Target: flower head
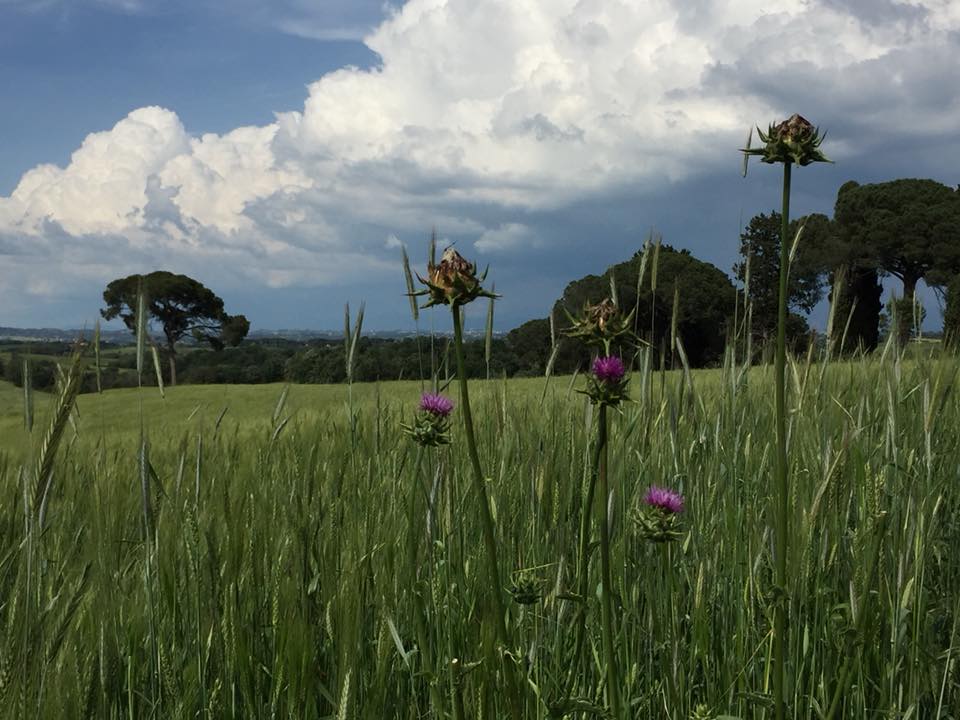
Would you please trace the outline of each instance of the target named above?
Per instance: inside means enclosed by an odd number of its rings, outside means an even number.
[[[680,494],[670,489],[657,486],[651,486],[648,490],[643,499],[646,504],[663,512],[669,514],[676,514],[684,511],[684,499]]]
[[[756,148],[747,147],[741,151],[748,155],[759,155],[764,163],[794,163],[803,166],[816,162],[832,162],[819,149],[824,136],[807,120],[798,114],[794,114],[788,119],[779,123],[770,125],[767,134],[757,129],[764,146]]]
[[[601,382],[607,384],[615,384],[619,383],[623,380],[626,369],[621,359],[616,356],[611,356],[607,357],[597,357],[594,361],[592,367],[592,371],[595,377]]]
[[[631,517],[638,526],[641,535],[650,541],[658,543],[666,543],[681,539],[683,532],[682,522],[679,514],[684,511],[684,499],[677,491],[653,485],[649,488],[642,499],[643,505],[631,511]]]
[[[619,405],[622,401],[629,400],[627,389],[629,381],[626,375],[626,368],[622,360],[616,356],[602,356],[594,359],[591,369],[591,373],[587,379],[587,386],[585,390],[579,391],[589,396],[594,404],[613,407]]]
[[[428,264],[427,278],[417,277],[428,288],[412,295],[428,295],[429,299],[424,308],[444,304],[455,306],[466,304],[479,297],[497,297],[492,293],[484,290],[481,284],[487,273],[477,277],[476,266],[462,257],[453,247],[448,247],[444,252],[440,262]]]
[[[401,424],[401,429],[418,444],[425,447],[436,447],[450,443],[450,421],[449,416],[454,406],[452,401],[443,395],[432,393],[423,393],[418,405],[418,412],[412,424]]]
[[[420,399],[419,408],[420,410],[435,416],[445,418],[450,414],[454,406],[453,402],[448,398],[440,394],[424,393]]]
[[[606,298],[599,303],[586,308],[586,313],[590,321],[596,324],[600,331],[606,331],[608,323],[618,315],[618,309],[611,299]]]
[[[568,336],[579,339],[589,345],[597,345],[608,347],[611,342],[622,336],[629,341],[633,339],[631,328],[634,312],[624,316],[616,305],[610,298],[606,298],[599,303],[592,305],[586,304],[578,317],[573,317],[565,308],[564,310],[571,325],[565,332]]]

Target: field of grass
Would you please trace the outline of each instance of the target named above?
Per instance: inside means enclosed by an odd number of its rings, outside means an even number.
[[[38,392],[33,433],[23,430],[22,391],[0,384],[0,718],[508,718],[504,677],[518,674],[523,718],[603,717],[605,676],[599,597],[600,562],[592,550],[584,593],[579,593],[577,561],[581,503],[590,474],[597,413],[569,378],[553,378],[546,393],[543,379],[471,382],[474,420],[496,524],[503,587],[490,588],[458,401],[448,448],[420,449],[400,429],[411,420],[421,386],[414,382],[341,386],[207,386],[115,391],[79,397],[73,422],[66,426],[43,509],[34,467],[52,402]],[[769,718],[772,614],[778,602],[789,606],[789,718],[855,718],[956,718],[960,712],[960,672],[956,661],[960,607],[960,409],[955,392],[957,360],[940,356],[902,362],[893,355],[824,366],[799,362],[790,366],[790,584],[773,588],[769,521],[774,433],[770,369],[735,367],[690,374],[633,373],[630,402],[610,416],[610,497],[598,498],[595,511],[610,529],[617,680],[631,718]],[[653,542],[636,514],[651,483],[676,488],[686,499],[675,542]],[[508,646],[500,648],[488,622],[497,592],[506,597]]]
[[[262,385],[202,385],[165,388],[162,398],[156,387],[112,390],[99,394],[83,394],[78,397],[74,423],[67,432],[67,442],[73,438],[82,445],[103,443],[113,449],[136,448],[139,442],[141,409],[147,434],[165,443],[172,439],[221,436],[240,437],[253,441],[270,440],[278,421],[289,418],[281,433],[300,427],[318,429],[321,421],[328,418],[334,423],[345,422],[344,407],[349,395],[347,386],[323,385],[292,386],[284,399],[281,417],[274,421],[273,416],[284,390],[284,384]],[[0,380],[0,452],[19,460],[28,456],[30,435],[24,428],[22,390]],[[382,404],[411,404],[419,396],[419,382],[393,382],[379,387],[372,384],[357,384],[352,388],[355,404],[376,406],[379,391]],[[42,417],[51,400],[49,393],[34,393],[37,422],[42,425]]]

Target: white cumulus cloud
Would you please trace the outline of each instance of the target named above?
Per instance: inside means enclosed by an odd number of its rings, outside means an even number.
[[[40,165],[25,174],[9,198],[0,198],[0,227],[30,233],[39,233],[46,221],[54,221],[72,235],[112,232],[141,225],[147,201],[147,179],[157,173],[173,158],[189,151],[189,138],[176,114],[160,108],[149,107],[135,110],[109,130],[88,135],[79,149],[73,153],[70,164],[64,169],[51,165]]]
[[[0,197],[0,252],[17,258],[0,271],[8,287],[56,293],[57,282],[26,285],[13,277],[43,259],[47,272],[66,276],[81,267],[104,282],[116,271],[102,260],[111,251],[129,268],[151,263],[187,266],[202,259],[224,276],[268,286],[313,285],[392,271],[394,239],[437,226],[448,235],[468,238],[480,252],[529,252],[549,241],[533,227],[513,221],[519,213],[542,212],[628,188],[636,194],[733,166],[746,129],[801,110],[817,122],[838,107],[832,140],[842,156],[871,147],[863,128],[875,137],[893,136],[907,127],[929,134],[957,131],[960,99],[956,84],[943,86],[944,60],[954,55],[960,16],[956,3],[938,0],[910,4],[861,0],[650,0],[408,0],[364,40],[382,59],[374,69],[343,68],[310,84],[302,109],[279,111],[273,124],[192,137],[173,111],[152,106],[135,110],[109,130],[91,133],[64,168],[43,164],[25,173],[10,197]]]

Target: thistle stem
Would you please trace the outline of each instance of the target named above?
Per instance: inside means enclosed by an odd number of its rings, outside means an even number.
[[[600,404],[598,422],[598,443],[600,450],[600,457],[598,477],[601,501],[599,507],[601,549],[602,626],[607,682],[607,698],[612,717],[616,720],[622,720],[619,693],[619,680],[613,636],[612,582],[611,575],[609,527],[607,513],[607,505],[609,494],[608,477],[607,408],[605,404]]]
[[[780,242],[781,249],[779,284],[778,323],[775,362],[775,411],[776,425],[775,530],[775,570],[777,594],[774,610],[774,707],[776,720],[785,720],[786,673],[785,668],[787,618],[789,604],[787,591],[788,519],[789,494],[786,425],[786,382],[785,378],[787,309],[789,264],[789,211],[791,176],[791,162],[784,162]]]
[[[455,304],[451,306],[454,326],[454,343],[460,389],[461,413],[464,419],[465,432],[469,455],[473,470],[473,484],[479,503],[489,577],[490,591],[493,597],[493,609],[495,616],[495,629],[498,642],[505,651],[509,646],[505,622],[505,607],[503,598],[494,523],[486,490],[485,481],[477,450],[468,393],[468,386],[463,349],[461,307]],[[521,720],[523,715],[522,703],[513,668],[508,661],[503,661],[503,667],[508,699],[512,717],[516,720]]]

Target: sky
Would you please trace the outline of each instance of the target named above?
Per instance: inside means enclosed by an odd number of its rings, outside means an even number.
[[[389,3],[372,0],[0,0],[0,327],[88,327],[97,319],[105,284],[118,277],[162,269],[194,276],[223,298],[228,312],[246,314],[254,329],[341,328],[344,304],[366,304],[366,329],[413,329],[400,261],[402,246],[423,274],[431,229],[488,272],[498,294],[497,327],[504,330],[545,314],[568,282],[633,256],[653,228],[668,243],[730,272],[737,257],[739,230],[756,214],[778,208],[779,169],[754,162],[743,179],[739,152],[749,131],[799,112],[828,133],[822,148],[835,162],[796,169],[791,214],[831,213],[840,184],[923,176],[955,187],[960,181],[960,3],[950,0],[417,0]],[[476,308],[467,321],[482,325],[484,310]],[[939,317],[931,293],[924,293],[932,317]]]

